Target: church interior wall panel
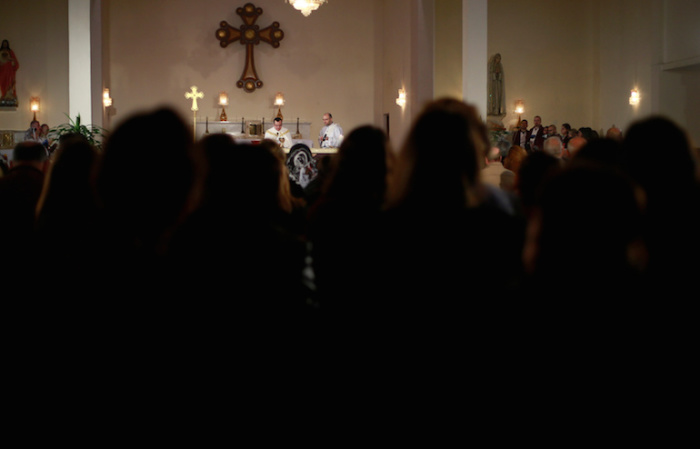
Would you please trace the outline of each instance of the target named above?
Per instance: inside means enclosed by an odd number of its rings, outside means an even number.
[[[700,57],[700,27],[697,26],[700,21],[700,2],[696,0],[663,0],[664,36],[664,62],[666,63],[685,60]]]
[[[598,72],[596,24],[598,19],[597,2],[587,2],[583,8],[580,1],[562,0],[555,2],[537,0],[516,6],[509,0],[488,0],[488,56],[501,52],[504,70],[506,106],[510,112],[503,121],[507,127],[515,126],[518,116],[513,112],[516,99],[524,100],[525,113],[521,116],[532,124],[534,115],[541,115],[544,124],[554,124],[559,126],[566,121],[575,127],[586,126],[597,127],[597,98]]]
[[[700,114],[700,69],[696,68],[681,69],[662,71],[660,75],[660,81],[661,109],[665,115],[685,128],[695,148],[700,148],[700,129],[698,125]]]
[[[663,19],[662,30],[663,37],[662,46],[662,62],[667,66],[675,66],[671,69],[662,68],[659,73],[659,111],[673,119],[686,129],[696,148],[700,148],[700,81],[700,29],[697,25],[700,20],[700,2],[693,0],[662,0],[662,15]]]
[[[462,98],[462,20],[462,0],[440,0],[435,3],[435,43],[434,92],[435,97],[447,97]]]
[[[366,0],[327,3],[307,18],[279,0],[260,0],[254,3],[265,10],[259,24],[280,21],[286,37],[278,50],[264,44],[256,47],[256,67],[266,86],[250,95],[233,86],[243,68],[244,49],[221,48],[213,35],[221,19],[240,26],[235,9],[246,1],[206,0],[195,5],[185,0],[143,2],[132,0],[102,0],[104,16],[103,77],[114,101],[112,126],[134,111],[168,103],[188,118],[192,116],[183,92],[196,83],[207,95],[200,105],[199,117],[218,117],[220,110],[215,101],[219,91],[226,90],[232,99],[227,111],[230,120],[245,115],[272,117],[276,111],[272,103],[275,93],[282,90],[288,103],[281,109],[286,119],[312,122],[311,135],[319,132],[321,114],[329,109],[346,130],[370,122],[381,125],[384,114],[390,113],[392,137],[401,140],[419,108],[408,89],[409,105],[403,110],[395,104],[398,88],[415,82],[415,60],[407,43],[412,41],[410,10],[424,4],[418,0]],[[652,111],[674,116],[694,137],[699,134],[695,111],[698,71],[689,66],[678,75],[658,68],[658,64],[698,57],[698,29],[687,21],[698,14],[698,3],[691,0],[619,0],[587,2],[585,7],[573,0],[548,1],[534,0],[525,7],[514,8],[508,0],[489,0],[488,53],[502,52],[506,79],[506,99],[509,109],[517,98],[525,100],[525,118],[541,115],[545,123],[568,123],[602,129],[613,124],[623,127],[639,116]],[[39,118],[53,126],[65,122],[68,109],[68,0],[35,0],[28,16],[26,2],[21,0],[5,0],[0,20],[1,38],[9,40],[20,61],[17,86],[20,108],[16,111],[0,111],[0,129],[26,129],[31,118],[28,105],[29,97],[39,95],[43,103]],[[641,107],[632,110],[627,103],[631,83],[639,83],[643,97]],[[436,6],[436,37],[439,41],[442,3]],[[436,59],[435,86],[442,85],[439,70],[440,60]],[[504,123],[514,125],[516,117],[510,112]]]
[[[393,0],[385,0],[382,4],[381,24],[382,34],[382,65],[380,74],[382,86],[382,107],[383,111],[390,114],[390,135],[394,151],[398,151],[409,128],[413,114],[415,97],[411,89],[412,80],[411,59],[411,46],[405,44],[411,41],[411,8],[417,7],[417,1]],[[407,92],[407,104],[403,109],[396,104],[398,89],[403,87]]]
[[[650,14],[654,7],[655,0],[615,0],[605,4],[605,12],[600,19],[600,50],[601,84],[599,96],[600,100],[601,127],[605,130],[613,125],[624,131],[634,121],[649,115],[654,111],[653,90],[653,79],[654,65],[660,61],[660,37],[655,14]],[[641,100],[639,105],[629,105],[629,99],[632,89],[639,89]]]
[[[256,23],[264,28],[276,20],[286,35],[277,49],[263,43],[255,47],[255,68],[264,85],[251,94],[234,86],[244,68],[245,47],[236,42],[222,49],[214,34],[223,19],[235,28],[243,23],[235,9],[247,3],[216,0],[205,0],[194,6],[190,1],[146,2],[131,0],[110,1],[111,79],[115,104],[120,104],[119,119],[134,111],[160,104],[170,104],[186,117],[191,117],[190,102],[184,98],[184,92],[193,84],[206,94],[199,104],[198,119],[219,117],[220,111],[216,100],[220,91],[228,91],[230,104],[226,109],[229,120],[273,118],[277,110],[272,104],[277,91],[284,92],[286,104],[281,110],[285,118],[312,122],[311,134],[315,138],[322,126],[321,115],[328,110],[348,133],[353,127],[374,121],[374,2],[367,0],[348,2],[331,2],[306,17],[284,2],[276,0],[258,0],[252,2],[264,11]]]

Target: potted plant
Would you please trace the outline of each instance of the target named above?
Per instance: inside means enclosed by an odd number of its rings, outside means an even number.
[[[70,122],[59,125],[49,131],[53,141],[57,143],[61,136],[68,134],[79,134],[85,137],[89,143],[98,149],[101,149],[102,143],[101,139],[105,136],[106,130],[98,126],[90,124],[86,125],[81,123],[81,117],[79,113],[74,121],[66,114]]]

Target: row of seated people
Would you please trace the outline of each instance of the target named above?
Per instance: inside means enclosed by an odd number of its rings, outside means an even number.
[[[194,144],[186,123],[169,108],[131,116],[109,135],[101,154],[76,135],[64,138],[50,167],[30,141],[15,148],[15,167],[1,180],[3,253],[14,262],[5,274],[15,287],[67,293],[82,299],[101,297],[99,304],[115,313],[128,310],[229,311],[264,310],[366,314],[382,312],[457,315],[484,322],[485,317],[529,317],[544,320],[554,311],[588,318],[606,309],[608,317],[652,304],[637,302],[641,294],[678,292],[690,286],[698,267],[698,186],[695,156],[684,131],[666,118],[652,117],[632,125],[623,140],[592,139],[566,160],[548,151],[516,155],[517,149],[504,160],[514,177],[506,189],[481,181],[491,152],[486,130],[474,108],[458,100],[442,99],[430,103],[416,119],[402,149],[394,152],[384,132],[372,126],[357,127],[345,138],[339,152],[319,163],[319,176],[300,194],[294,192],[283,150],[269,141],[259,146],[239,145],[227,135],[212,135]],[[447,128],[462,132],[436,137],[434,129]],[[156,137],[147,131],[154,128],[170,130]],[[73,307],[98,307],[94,300]]]

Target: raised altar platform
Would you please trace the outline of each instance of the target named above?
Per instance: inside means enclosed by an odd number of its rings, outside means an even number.
[[[228,121],[208,120],[196,122],[196,138],[199,139],[208,133],[225,133],[231,135],[238,143],[244,143],[257,144],[264,138],[264,134],[266,130],[273,126],[273,119],[259,119],[247,120],[243,118]],[[311,151],[313,155],[333,154],[337,152],[337,148],[313,148],[319,144],[310,134],[311,122],[291,121],[283,120],[283,127],[289,129],[292,135],[301,134],[301,138],[293,139],[292,145],[299,143],[305,144]]]
[[[240,118],[222,122],[217,120],[198,120],[196,123],[196,138],[200,138],[207,133],[225,133],[230,134],[235,138],[245,138],[250,139],[263,138],[265,131],[273,126],[273,119],[250,119]],[[288,120],[283,120],[283,127],[288,128],[291,134],[297,134],[297,130],[304,140],[314,140],[310,133],[311,123],[298,121],[296,119],[292,121]]]

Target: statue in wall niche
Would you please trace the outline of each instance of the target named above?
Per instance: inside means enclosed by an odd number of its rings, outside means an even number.
[[[8,40],[3,40],[0,46],[0,106],[17,107],[18,103],[16,91],[16,83],[15,74],[19,67],[18,61],[12,49],[10,48]]]
[[[505,97],[504,74],[500,53],[497,53],[491,57],[488,63],[488,83],[487,90],[488,94],[487,109],[487,114],[495,116],[505,116],[507,112],[505,106]]]

